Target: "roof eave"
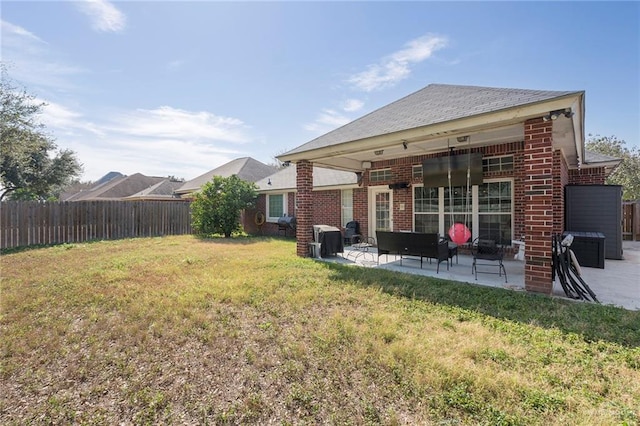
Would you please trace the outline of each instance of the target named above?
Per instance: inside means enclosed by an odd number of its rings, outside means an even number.
[[[579,105],[581,110],[575,111],[574,120],[574,128],[576,136],[576,148],[580,156],[584,158],[583,148],[584,144],[584,91],[579,91],[548,100],[476,115],[395,132],[304,151],[295,150],[277,156],[278,160],[284,162],[297,162],[303,160],[313,161],[334,156],[357,152],[365,150],[382,149],[395,144],[402,140],[418,138],[425,140],[466,135],[474,131],[524,122],[529,119],[543,116],[552,111],[569,108],[573,110]]]

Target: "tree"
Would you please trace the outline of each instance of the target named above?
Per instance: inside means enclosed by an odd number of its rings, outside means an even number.
[[[204,185],[200,192],[196,193],[195,198],[191,205],[192,213],[192,223],[195,230],[201,234],[222,234],[228,239],[232,233],[240,229],[240,214],[242,210],[253,206],[257,197],[257,188],[254,183],[245,181],[234,175],[229,177],[214,176],[212,180]]]
[[[45,133],[43,125],[36,118],[47,104],[35,102],[35,96],[27,93],[25,89],[17,89],[8,78],[5,66],[0,66],[0,70],[2,78],[0,82],[0,192],[0,201],[8,194],[15,193],[19,199],[49,199],[52,190],[65,186],[81,173],[82,168],[73,151],[66,149],[55,152],[57,147],[52,137]]]
[[[623,159],[621,163],[609,176],[606,180],[606,184],[618,185],[622,185],[623,189],[623,200],[640,200],[640,150],[636,147],[627,148],[625,141],[619,139],[615,136],[604,136],[590,134],[585,146],[587,150],[598,153]]]

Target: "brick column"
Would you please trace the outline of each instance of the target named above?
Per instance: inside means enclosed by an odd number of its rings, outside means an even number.
[[[524,229],[526,237],[525,266],[525,287],[527,291],[551,294],[553,284],[551,276],[552,258],[552,235],[554,228],[553,193],[553,165],[554,161],[552,143],[552,121],[546,122],[539,118],[526,121],[524,125],[524,166],[525,170],[524,185],[524,199],[525,203],[524,222]]]
[[[297,193],[297,226],[296,230],[297,246],[297,255],[301,257],[309,257],[309,244],[313,239],[312,220],[313,222],[313,201],[312,197],[313,181],[313,164],[305,159],[296,163],[296,169],[297,175],[296,179]]]
[[[564,189],[569,180],[568,173],[568,166],[560,150],[556,150],[553,154],[554,159],[553,168],[553,204],[554,220],[553,233],[556,234],[564,232],[564,209],[565,205],[564,194]]]

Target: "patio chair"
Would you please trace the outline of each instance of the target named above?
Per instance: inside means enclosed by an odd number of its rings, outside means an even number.
[[[351,245],[362,242],[362,239],[360,233],[359,223],[356,221],[350,221],[345,225],[344,240],[344,245]]]
[[[504,253],[502,246],[492,239],[484,237],[478,237],[473,242],[471,250],[472,250],[473,261],[472,266],[472,273],[475,273],[475,279],[477,280],[477,273],[497,274],[501,277],[504,272],[505,280],[505,284],[507,281],[507,274],[503,263]],[[478,266],[498,266],[498,272],[478,271]]]
[[[447,235],[443,237],[442,236],[439,238],[443,241],[446,241],[448,245],[448,259],[449,265],[453,266],[453,257],[455,256],[456,260],[456,264],[458,264],[458,244],[454,243],[451,239],[449,235]]]

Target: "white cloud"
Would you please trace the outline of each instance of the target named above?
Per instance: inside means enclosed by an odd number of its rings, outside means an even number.
[[[111,2],[104,0],[84,0],[76,4],[79,10],[90,18],[93,29],[100,32],[119,32],[125,29],[126,19],[124,14],[114,6]]]
[[[225,117],[202,111],[196,112],[183,110],[165,106],[150,110],[143,109],[102,113],[100,117],[87,117],[77,109],[47,101],[48,105],[43,110],[42,121],[55,138],[59,147],[75,151],[85,170],[83,179],[95,180],[112,170],[127,174],[139,173],[161,176],[173,175],[190,179],[242,155],[248,155],[241,147],[252,140],[249,127],[237,118]]]
[[[404,48],[384,58],[377,64],[370,65],[367,70],[356,74],[350,77],[347,81],[356,88],[367,92],[392,86],[404,79],[411,73],[411,65],[427,60],[436,51],[446,47],[448,42],[445,37],[430,35],[425,36],[409,41]]]
[[[331,109],[324,109],[313,122],[303,125],[303,128],[309,131],[320,133],[325,133],[346,124],[351,121],[348,117],[342,115],[336,111]]]
[[[59,61],[55,51],[50,48],[48,43],[26,29],[5,21],[1,21],[2,41],[2,56],[4,61],[9,64],[9,73],[11,77],[32,88],[60,90],[68,89],[74,86],[71,77],[86,71],[83,69],[65,64]]]
[[[348,99],[344,101],[342,105],[342,109],[347,112],[354,112],[359,110],[364,106],[364,102],[362,100],[356,99]]]
[[[94,123],[85,119],[82,114],[60,104],[49,101],[45,101],[41,99],[35,99],[37,103],[46,103],[42,110],[42,122],[47,129],[55,129],[57,137],[64,136],[84,135],[88,133],[98,136],[105,136],[104,131]]]
[[[23,38],[42,43],[44,43],[44,41],[32,33],[22,27],[13,24],[3,20],[0,20],[0,29],[2,33],[3,38],[6,43],[6,37],[10,37],[9,40],[11,40],[11,36],[16,36],[19,38]]]
[[[113,130],[133,135],[158,138],[178,138],[188,140],[215,140],[236,143],[249,142],[245,132],[249,129],[240,119],[218,116],[208,112],[194,112],[177,109],[167,106],[163,106],[153,110],[147,110],[141,109],[123,114],[117,119],[118,123]]]

